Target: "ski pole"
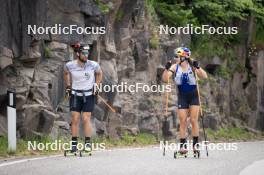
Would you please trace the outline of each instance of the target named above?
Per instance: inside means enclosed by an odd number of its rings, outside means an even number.
[[[165,119],[164,123],[167,125],[168,110],[168,106],[169,92],[167,92],[166,95],[166,100],[165,115]],[[166,133],[164,133],[164,140],[163,141],[164,145],[163,152],[163,156],[165,156],[166,148],[165,146],[166,142]],[[169,78],[170,78],[168,73],[168,80],[167,85],[169,85],[170,81],[169,83]],[[163,133],[165,131],[165,127],[164,129]]]
[[[200,93],[198,80],[196,74],[194,70],[197,86],[198,98],[200,106],[200,111],[199,109],[201,118],[203,131],[205,141],[206,149],[206,154],[208,158],[209,155],[207,145],[207,137],[205,131],[203,117],[203,112],[201,102]]]
[[[112,112],[116,113],[115,109],[107,103],[105,99],[101,96],[98,94],[97,95],[103,102]]]

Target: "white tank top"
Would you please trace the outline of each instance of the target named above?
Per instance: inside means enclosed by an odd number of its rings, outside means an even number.
[[[196,87],[196,79],[193,71],[190,65],[188,65],[188,68],[186,72],[184,72],[179,64],[177,64],[174,78],[175,83],[178,87],[180,91],[184,92],[188,92],[194,90]]]

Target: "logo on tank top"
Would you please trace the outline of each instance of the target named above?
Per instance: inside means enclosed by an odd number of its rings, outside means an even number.
[[[91,79],[90,78],[90,75],[87,71],[85,74],[86,81],[87,80]]]

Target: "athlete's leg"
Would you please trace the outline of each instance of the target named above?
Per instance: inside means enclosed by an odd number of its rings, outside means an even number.
[[[91,112],[83,112],[82,117],[83,121],[84,131],[85,137],[91,137],[92,133],[92,128],[90,119],[91,117]]]
[[[79,126],[80,116],[80,112],[73,111],[71,112],[72,116],[71,124],[72,138],[72,152],[75,152],[77,149],[78,132]]]
[[[196,105],[191,105],[190,108],[190,114],[192,129],[192,135],[193,137],[198,136],[199,136],[199,126],[198,122],[199,112],[200,106]]]
[[[92,133],[91,116],[91,112],[93,111],[95,103],[95,99],[94,95],[92,95],[85,97],[86,99],[86,101],[83,106],[82,111],[83,111],[82,116],[84,129],[85,141],[85,150],[91,149],[91,137]]]
[[[180,149],[181,147],[180,152],[182,153],[186,153],[186,151],[187,145],[183,145],[186,144],[186,133],[187,123],[188,111],[190,110],[186,109],[178,109],[178,114],[180,122]]]
[[[192,105],[191,107],[190,105],[190,113],[192,128],[193,143],[193,147],[195,148],[194,146],[198,143],[199,131],[199,125],[198,121],[199,113],[200,106],[196,105]],[[196,148],[197,150],[197,147]]]
[[[71,112],[72,116],[71,125],[72,137],[78,137],[79,128],[80,116],[80,112],[73,111]]]
[[[86,151],[90,151],[92,147],[91,143],[92,127],[90,119],[91,117],[91,112],[83,112],[82,116],[84,129],[85,139],[85,149]]]
[[[185,138],[186,136],[187,121],[188,113],[189,110],[187,109],[178,109],[178,113],[180,124],[180,138]]]

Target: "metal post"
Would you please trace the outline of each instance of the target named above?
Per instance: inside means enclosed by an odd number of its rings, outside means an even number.
[[[7,109],[8,127],[8,150],[11,151],[16,151],[16,100],[15,102],[16,96],[16,92],[13,90],[9,90],[7,91],[8,101]]]

